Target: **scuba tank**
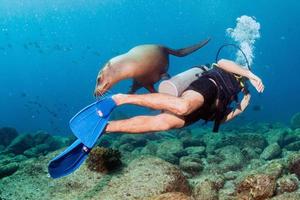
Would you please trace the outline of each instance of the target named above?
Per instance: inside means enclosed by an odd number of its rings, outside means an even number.
[[[177,75],[168,80],[165,80],[161,82],[159,86],[158,91],[160,93],[168,94],[174,96],[179,97],[193,81],[197,80],[202,74],[202,73],[207,71],[209,69],[207,66],[203,65],[199,66],[197,66],[192,68]]]

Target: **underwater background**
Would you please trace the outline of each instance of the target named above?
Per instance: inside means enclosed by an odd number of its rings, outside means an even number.
[[[55,133],[64,134],[68,132],[67,122],[79,109],[95,100],[92,95],[98,71],[108,59],[125,52],[138,44],[163,44],[172,48],[181,48],[195,43],[207,37],[212,37],[212,41],[204,48],[187,57],[181,58],[170,56],[170,74],[174,75],[194,65],[214,62],[216,52],[221,45],[226,42],[231,42],[226,35],[226,29],[235,26],[237,18],[243,15],[254,16],[261,26],[261,36],[255,43],[253,70],[262,78],[267,88],[263,95],[253,97],[251,105],[261,105],[262,111],[254,112],[250,109],[244,114],[245,120],[270,121],[286,122],[299,107],[298,103],[300,99],[299,90],[300,81],[298,77],[299,73],[299,28],[298,23],[300,18],[297,13],[300,7],[298,1],[258,1],[254,3],[250,1],[162,1],[116,1],[112,0],[90,1],[9,1],[1,0],[0,13],[0,53],[1,69],[0,90],[2,95],[0,103],[1,116],[0,121],[1,125],[16,127],[20,131],[32,131],[40,129]],[[113,88],[113,92],[128,92],[129,82],[124,81]],[[123,112],[128,113],[128,109]]]
[[[205,161],[210,164],[210,153],[226,159],[232,153],[240,150],[245,157],[245,147],[229,141],[249,144],[252,150],[258,148],[257,156],[241,158],[247,160],[256,159],[258,165],[251,165],[253,169],[266,165],[274,159],[281,159],[282,171],[275,179],[293,174],[297,174],[289,179],[299,184],[296,176],[300,176],[300,113],[300,88],[300,59],[300,26],[300,2],[295,0],[252,1],[248,0],[155,0],[151,1],[135,0],[77,0],[73,1],[61,0],[0,0],[0,123],[0,127],[12,127],[20,133],[47,133],[53,136],[58,136],[61,143],[48,152],[67,146],[73,138],[68,123],[72,116],[81,109],[95,100],[93,93],[97,74],[106,61],[113,57],[126,52],[132,47],[142,44],[162,44],[174,49],[185,47],[209,37],[213,38],[205,47],[188,56],[181,58],[170,56],[169,74],[174,75],[196,65],[215,62],[215,58],[218,48],[225,43],[238,43],[231,38],[228,29],[234,29],[238,23],[237,19],[246,14],[260,24],[259,34],[252,46],[253,60],[252,68],[255,74],[261,77],[265,85],[265,93],[257,94],[255,90],[251,89],[252,96],[249,108],[239,117],[221,128],[221,136],[210,133],[211,125],[205,126],[200,122],[190,128],[180,131],[177,139],[166,132],[154,139],[150,136],[138,136],[137,142],[133,139],[108,137],[101,146],[117,148],[128,143],[139,144],[120,148],[123,158],[122,162],[130,165],[130,161],[137,157],[137,163],[152,163],[163,162],[140,157],[143,153],[139,141],[159,141],[155,148],[163,148],[167,152],[178,147],[178,141],[193,131],[193,140],[201,134],[201,146],[206,147],[205,155],[198,152]],[[15,199],[23,195],[24,199],[41,199],[41,196],[35,195],[33,183],[36,179],[29,169],[41,170],[38,184],[52,187],[51,194],[43,199],[101,199],[99,194],[100,182],[92,192],[88,189],[103,176],[93,172],[81,171],[77,175],[59,182],[54,182],[48,178],[44,168],[49,160],[59,153],[62,149],[54,153],[23,157],[19,160],[14,160],[16,156],[23,153],[17,151],[7,155],[5,149],[9,144],[0,144],[0,185],[5,187],[0,188],[0,199]],[[148,109],[132,106],[124,106],[117,109],[113,115],[114,119],[126,118],[139,114],[155,113]],[[112,93],[126,93],[132,81],[124,80],[111,89]],[[195,190],[187,192],[188,188],[180,190],[174,189],[196,199],[216,199],[220,197],[196,197],[200,192]],[[24,179],[30,179],[25,189],[12,189],[15,183]],[[174,150],[177,157],[175,161],[169,158],[159,157],[175,165],[179,165],[179,158],[183,155]],[[69,192],[63,192],[57,196],[50,196],[61,188],[66,187],[65,191],[71,191],[72,196],[64,196]],[[0,140],[5,141],[4,131],[17,135],[13,130],[0,129]],[[247,198],[264,199],[281,194],[277,190],[270,195]],[[272,144],[272,156],[261,155],[263,151]],[[196,174],[186,172],[190,185],[198,185],[192,181]],[[242,173],[246,166],[228,168],[226,172],[238,170]],[[206,183],[199,188],[214,188],[210,183]],[[85,190],[85,196],[78,197],[79,190]],[[128,153],[138,149],[133,157]],[[91,181],[85,182],[79,179],[84,177]],[[41,164],[36,168],[32,167],[32,163]],[[236,198],[235,194],[222,199]],[[20,162],[27,162],[27,164],[15,166]],[[164,199],[175,199],[180,197],[167,197]],[[171,139],[174,143],[163,143]],[[166,173],[163,167],[159,172]],[[145,199],[140,196],[132,199]],[[257,177],[267,181],[269,178]],[[146,93],[145,89],[137,93]],[[118,144],[113,144],[113,140],[117,140]],[[208,141],[217,141],[214,145]],[[151,174],[157,178],[160,174]],[[274,147],[274,140],[279,146]],[[282,164],[293,162],[288,166]],[[229,149],[218,150],[230,146]],[[300,199],[298,195],[292,199]]]

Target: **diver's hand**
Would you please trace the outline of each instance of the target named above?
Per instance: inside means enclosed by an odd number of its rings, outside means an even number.
[[[241,102],[240,103],[240,110],[243,111],[244,111],[249,104],[251,97],[250,93],[246,94],[245,94]]]
[[[259,77],[252,73],[251,73],[248,78],[249,78],[250,82],[260,94],[261,93],[264,91],[264,85],[262,81]]]

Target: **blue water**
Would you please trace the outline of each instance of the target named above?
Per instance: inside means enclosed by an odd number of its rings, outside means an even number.
[[[81,108],[94,101],[92,94],[95,83],[95,79],[99,69],[108,59],[124,52],[136,45],[148,43],[163,44],[173,48],[181,48],[211,36],[213,39],[208,46],[185,58],[178,58],[171,56],[170,65],[170,74],[174,75],[193,65],[213,62],[218,47],[229,40],[225,33],[226,28],[235,27],[237,17],[243,15],[254,16],[261,25],[261,37],[255,45],[254,72],[262,78],[266,86],[265,92],[261,95],[256,95],[255,90],[250,107],[243,115],[244,116],[232,123],[246,123],[250,121],[279,122],[288,123],[291,116],[300,110],[299,104],[300,100],[299,88],[300,84],[299,37],[300,33],[299,20],[300,3],[295,0],[282,1],[278,0],[269,1],[265,0],[257,1],[245,0],[241,1],[229,0],[195,0],[191,1],[175,0],[155,0],[151,1],[131,0],[92,0],[88,1],[46,0],[42,1],[36,0],[0,0],[0,64],[1,68],[0,83],[0,126],[12,126],[23,132],[31,132],[41,129],[46,130],[53,134],[69,134],[68,120]],[[130,82],[124,81],[113,87],[113,92],[127,92]],[[124,116],[141,112],[136,107],[121,110]],[[263,109],[257,112],[250,108],[254,105],[260,105]]]

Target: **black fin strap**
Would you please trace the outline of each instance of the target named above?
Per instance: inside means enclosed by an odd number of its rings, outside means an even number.
[[[221,124],[220,120],[215,120],[213,128],[213,132],[216,133],[219,131],[220,124]]]

